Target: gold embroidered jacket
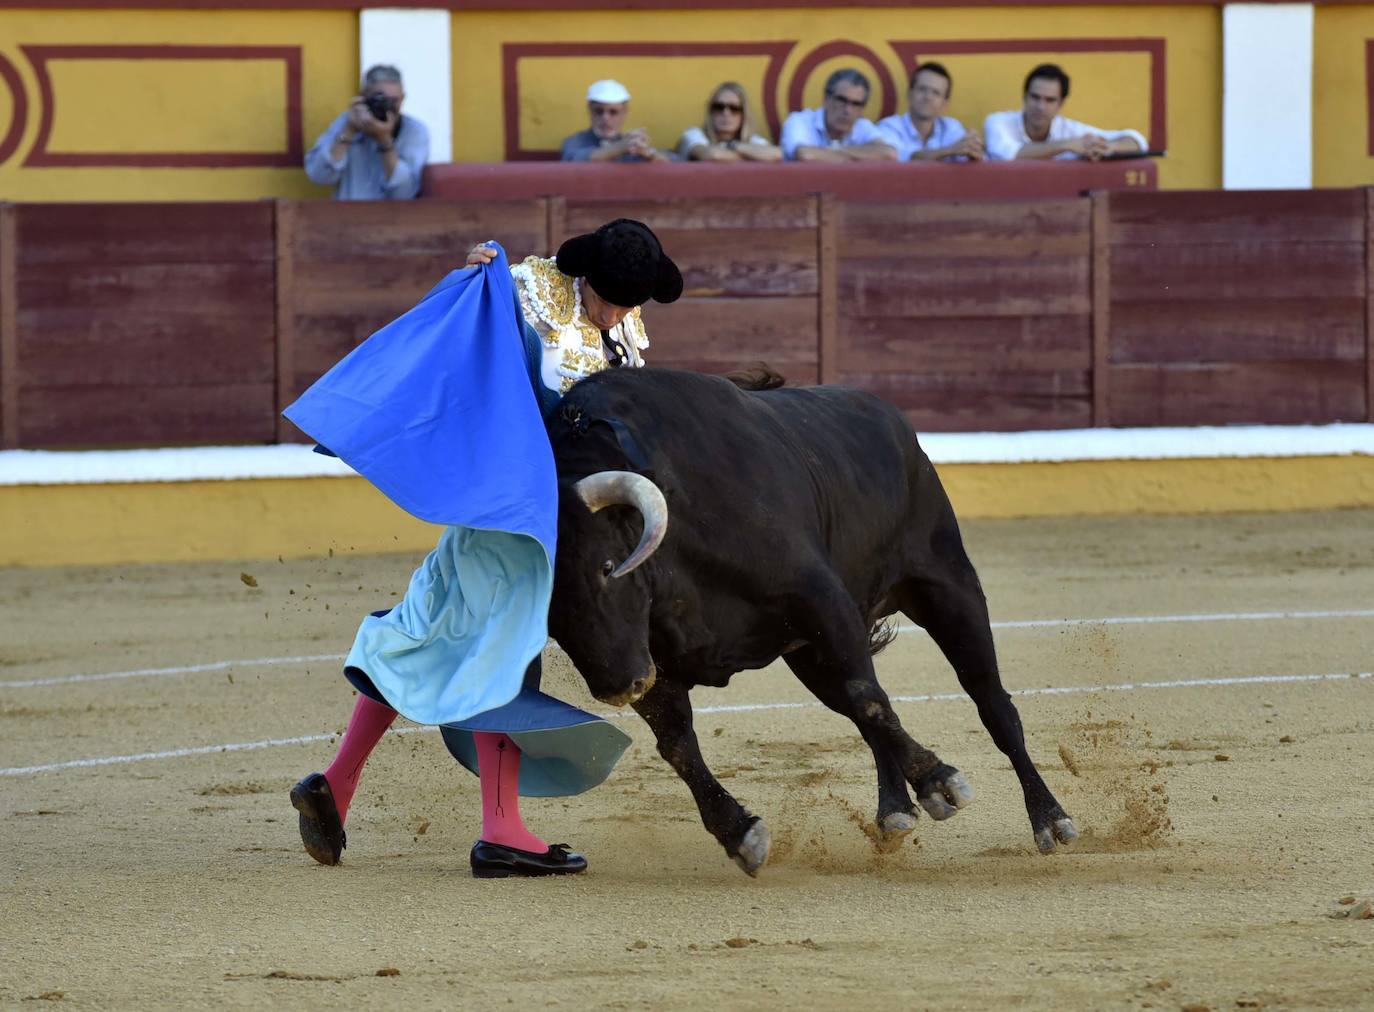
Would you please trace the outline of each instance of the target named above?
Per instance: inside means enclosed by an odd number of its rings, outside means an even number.
[[[526,321],[534,328],[545,346],[540,378],[545,386],[562,394],[579,380],[609,366],[599,329],[590,322],[584,312],[581,296],[581,279],[570,278],[558,270],[554,258],[530,257],[510,269]],[[643,352],[649,345],[639,307],[635,307],[609,334],[625,348],[629,358],[627,366],[644,366]]]

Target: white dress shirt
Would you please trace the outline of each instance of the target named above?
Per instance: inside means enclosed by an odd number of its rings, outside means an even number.
[[[859,118],[845,138],[838,140],[831,139],[825,127],[824,107],[811,110],[802,110],[789,114],[783,125],[780,145],[787,160],[795,160],[798,146],[809,146],[823,148],[837,148],[847,146],[859,146],[875,141],[884,141],[875,125],[866,118]]]
[[[983,134],[987,158],[991,160],[1014,160],[1021,147],[1032,142],[1025,129],[1023,113],[1019,110],[990,113],[985,121]],[[1061,141],[1096,134],[1111,142],[1126,137],[1133,138],[1143,151],[1148,147],[1143,135],[1132,129],[1106,130],[1057,115],[1051,123],[1047,141]],[[1056,160],[1075,159],[1079,156],[1071,152],[1064,152],[1055,156]]]
[[[966,134],[966,130],[957,119],[942,116],[936,119],[929,138],[922,138],[908,114],[903,113],[887,117],[877,122],[877,128],[884,141],[896,149],[900,160],[907,161],[916,152],[926,150],[938,150],[954,143]],[[967,156],[950,156],[950,160],[967,161]]]

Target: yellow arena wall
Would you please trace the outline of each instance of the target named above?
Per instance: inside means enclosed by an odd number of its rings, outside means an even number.
[[[773,106],[780,121],[798,94],[804,107],[818,106],[825,77],[838,67],[857,66],[875,83],[866,116],[905,110],[906,84],[913,58],[944,62],[955,80],[949,114],[979,128],[988,112],[1019,107],[1024,74],[1038,62],[1060,62],[1073,81],[1064,114],[1105,128],[1133,126],[1171,154],[1158,166],[1161,187],[1208,188],[1221,185],[1221,30],[1219,9],[1209,7],[1087,7],[758,9],[690,11],[564,11],[558,17],[518,12],[472,12],[453,18],[454,110],[455,160],[494,161],[509,157],[550,157],[563,137],[587,125],[584,98],[589,82],[615,76],[631,90],[631,126],[645,126],[658,147],[672,147],[687,126],[700,125],[710,90],[722,80],[742,82],[757,107]],[[502,102],[467,82],[502,82]]]
[[[302,173],[302,155],[357,89],[358,18],[355,11],[5,10],[0,10],[0,196],[19,201],[214,200],[328,196],[328,190],[311,184]]]
[[[1134,126],[1171,153],[1158,166],[1161,187],[1211,188],[1221,183],[1221,17],[1218,7],[1198,6],[815,8],[660,10],[452,11],[453,151],[457,161],[499,161],[509,156],[548,157],[563,136],[585,126],[584,89],[595,77],[618,76],[632,89],[634,123],[648,128],[659,146],[673,146],[684,128],[700,122],[708,92],[719,80],[738,79],[779,121],[794,103],[815,107],[826,74],[842,66],[860,66],[876,84],[868,115],[901,110],[911,61],[936,58],[950,68],[956,83],[949,113],[974,126],[989,112],[1018,106],[1023,75],[1035,62],[1060,61],[1074,81],[1065,114],[1105,127]],[[354,91],[358,76],[358,10],[177,10],[32,9],[0,7],[0,197],[16,201],[213,200],[328,197],[304,178],[300,157]],[[1355,43],[1325,26],[1333,16],[1366,17],[1367,8],[1323,8],[1320,29],[1349,50]],[[1342,150],[1325,159],[1367,179],[1367,159]]]
[[[1320,7],[1315,12],[1313,67],[1313,184],[1320,187],[1365,186],[1374,181],[1374,5]]]
[[[331,553],[422,552],[432,549],[440,529],[406,515],[360,478],[316,478],[18,486],[0,487],[0,566],[38,566],[323,556]],[[1085,515],[1186,514],[1350,508],[1374,506],[1374,457],[1360,455],[1146,460],[1089,460],[1054,463],[942,464],[937,469],[956,509],[962,519]]]

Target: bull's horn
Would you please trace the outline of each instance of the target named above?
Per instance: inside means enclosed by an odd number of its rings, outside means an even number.
[[[659,488],[650,480],[637,473],[625,471],[602,471],[590,475],[577,482],[574,487],[590,511],[596,512],[607,506],[619,504],[632,506],[640,512],[644,520],[643,533],[639,543],[631,555],[619,565],[611,576],[618,577],[625,575],[639,566],[657,549],[666,534],[668,515],[666,500]]]

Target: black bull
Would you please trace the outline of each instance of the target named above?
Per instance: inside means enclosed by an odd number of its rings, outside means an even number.
[[[946,819],[973,799],[965,777],[907,734],[875,676],[872,654],[881,620],[899,611],[926,630],[948,659],[994,742],[1010,760],[1020,781],[1037,846],[1047,852],[1077,833],[1027,754],[1019,715],[1000,681],[984,595],[937,474],[900,411],[873,396],[843,387],[744,389],[727,379],[686,372],[644,369],[603,371],[572,388],[550,428],[560,483],[559,543],[549,628],[598,698],[619,705],[629,701],[654,731],[660,752],[691,789],[706,827],[745,870],[754,875],[768,858],[769,831],[721,786],[704,763],[693,728],[689,692],[694,685],[724,686],[740,670],[763,668],[780,657],[822,703],[853,721],[874,754],[878,783],[877,826],[892,842],[914,829],[916,812],[907,785],[934,819]]]

